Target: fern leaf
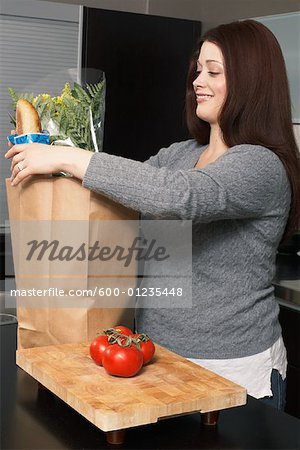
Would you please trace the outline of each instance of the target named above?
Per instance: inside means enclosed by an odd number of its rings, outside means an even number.
[[[93,87],[93,85],[91,85],[87,84],[86,87],[87,90],[91,98],[93,98],[95,95],[95,91]]]
[[[72,92],[72,95],[79,100],[82,104],[83,105],[89,106],[91,99],[89,95],[87,93],[78,83],[74,83],[74,88]]]
[[[15,107],[17,102],[19,98],[18,94],[16,92],[13,88],[8,88],[8,90],[12,99],[14,106]]]

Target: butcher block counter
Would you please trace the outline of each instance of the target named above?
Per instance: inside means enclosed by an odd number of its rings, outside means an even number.
[[[246,405],[228,408],[221,410],[217,426],[204,426],[199,413],[193,413],[161,420],[151,424],[135,426],[128,429],[125,442],[121,445],[113,446],[107,442],[105,433],[71,406],[48,390],[39,389],[37,381],[30,375],[9,361],[1,370],[1,449],[104,449],[119,448],[140,450],[145,449],[214,449],[298,449],[300,441],[300,420],[278,411],[248,396]],[[119,397],[115,392],[115,403]],[[106,395],[114,395],[113,390]]]
[[[124,442],[125,432],[128,428],[154,423],[161,419],[166,419],[177,415],[188,414],[192,412],[198,412],[202,414],[202,421],[210,425],[218,420],[219,410],[239,406],[246,403],[246,389],[158,345],[153,360],[149,363],[134,377],[126,378],[111,376],[91,359],[89,352],[90,343],[86,342],[77,344],[66,344],[18,350],[17,355],[17,364],[39,383],[62,400],[95,425],[102,431],[107,432],[107,439],[109,443],[119,444]]]

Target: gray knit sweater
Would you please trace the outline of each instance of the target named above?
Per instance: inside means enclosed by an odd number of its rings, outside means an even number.
[[[278,157],[270,150],[261,146],[244,144],[232,147],[216,161],[201,169],[194,168],[199,156],[204,149],[192,139],[163,149],[155,156],[143,163],[104,153],[94,153],[83,180],[83,186],[106,195],[126,206],[134,209],[149,217],[168,219],[193,219],[193,272],[192,277],[193,307],[184,309],[136,309],[137,329],[148,334],[157,342],[186,357],[196,358],[221,359],[244,357],[264,351],[276,341],[281,333],[278,317],[278,306],[275,299],[272,284],[274,274],[276,250],[286,225],[290,203],[290,186],[283,166]]]

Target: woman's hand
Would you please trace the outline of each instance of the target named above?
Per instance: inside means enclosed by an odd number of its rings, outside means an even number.
[[[7,158],[12,158],[11,165],[11,176],[12,184],[17,184],[28,176],[34,174],[46,174],[58,172],[62,170],[62,160],[64,153],[62,152],[58,153],[58,149],[44,144],[22,144],[18,145],[12,146],[5,156]]]
[[[85,173],[93,153],[88,151],[73,147],[49,145],[43,144],[33,143],[31,144],[21,144],[12,146],[5,155],[6,158],[12,158],[11,169],[11,184],[15,186],[30,175],[39,174],[48,174],[61,172],[61,171],[70,173],[77,178],[82,179]]]

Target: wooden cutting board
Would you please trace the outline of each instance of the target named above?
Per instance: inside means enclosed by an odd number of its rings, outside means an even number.
[[[89,342],[80,344],[68,344],[17,350],[17,364],[30,375],[103,431],[117,430],[155,422],[159,419],[198,411],[202,413],[238,406],[246,403],[246,390],[240,386],[211,372],[160,346],[156,345],[156,354],[152,362],[143,368],[134,378],[121,378],[108,375],[103,368],[96,365],[89,355]]]

